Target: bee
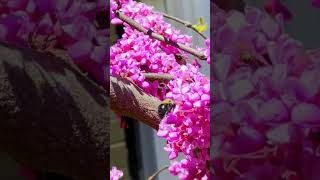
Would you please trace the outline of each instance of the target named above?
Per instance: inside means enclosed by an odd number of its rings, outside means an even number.
[[[186,61],[181,54],[175,54],[175,58],[177,63],[181,65],[186,65]]]
[[[167,113],[168,113],[173,109],[174,109],[176,105],[174,101],[170,99],[166,99],[159,105],[158,109],[158,113],[161,119],[163,119]]]

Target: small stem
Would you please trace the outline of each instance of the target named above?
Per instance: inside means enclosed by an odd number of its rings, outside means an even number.
[[[179,23],[185,26],[186,27],[191,29],[197,33],[202,37],[205,39],[207,39],[207,37],[196,29],[197,28],[194,28],[192,24],[186,21],[180,19],[176,17],[174,17],[165,13],[159,13],[164,16],[163,17],[170,19]]]
[[[161,80],[165,81],[169,81],[174,79],[172,75],[168,74],[164,74],[150,73],[144,73],[145,78],[150,81]]]
[[[124,22],[128,24],[132,27],[139,31],[145,33],[143,34],[148,35],[153,38],[160,41],[175,47],[181,50],[193,55],[201,60],[205,60],[207,59],[205,55],[203,53],[192,48],[179,43],[173,41],[164,37],[164,36],[158,34],[149,29],[149,30],[146,29],[137,22],[135,21],[118,10],[116,10],[115,13],[117,17],[118,18]]]
[[[162,168],[156,172],[151,176],[147,179],[149,180],[152,180],[159,174],[163,171],[169,168],[169,166],[166,166]]]

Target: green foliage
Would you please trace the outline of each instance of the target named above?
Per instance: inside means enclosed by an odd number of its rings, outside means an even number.
[[[200,16],[199,23],[198,24],[191,26],[194,28],[199,32],[202,33],[208,28],[208,24],[206,23],[204,23],[204,19],[201,17]]]

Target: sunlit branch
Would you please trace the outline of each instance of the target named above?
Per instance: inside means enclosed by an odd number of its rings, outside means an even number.
[[[117,18],[128,24],[132,27],[139,31],[144,33],[145,34],[150,36],[151,37],[167,44],[175,47],[196,57],[200,59],[201,60],[205,60],[207,59],[205,55],[202,52],[198,51],[197,50],[187,46],[180,43],[178,43],[166,38],[163,36],[156,33],[151,30],[148,30],[142,26],[140,24],[129,17],[123,14],[121,11],[117,10],[115,12]]]
[[[194,28],[192,24],[188,22],[173,16],[169,15],[165,13],[161,13],[159,14],[163,15],[163,17],[170,19],[179,23],[185,26],[186,27],[191,29],[201,36],[202,38],[207,39],[207,38],[204,34],[200,32],[195,28]]]

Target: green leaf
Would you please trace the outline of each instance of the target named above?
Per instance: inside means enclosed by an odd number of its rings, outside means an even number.
[[[208,25],[206,24],[202,25],[193,25],[193,26],[198,32],[202,33],[207,29]]]
[[[201,16],[200,18],[200,23],[201,25],[204,24],[204,20]]]
[[[199,24],[195,25],[193,25],[193,29],[194,27],[198,32],[203,33],[207,28],[208,26],[209,25],[204,23],[204,18],[200,17]]]

